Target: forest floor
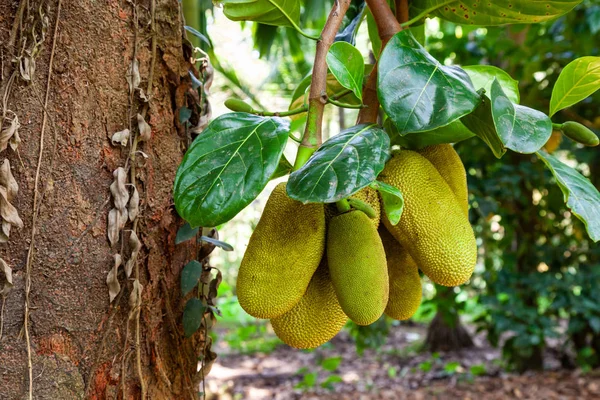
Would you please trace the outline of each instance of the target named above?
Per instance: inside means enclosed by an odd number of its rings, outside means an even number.
[[[386,343],[377,350],[366,349],[362,357],[357,355],[354,342],[344,330],[328,345],[311,352],[299,351],[284,345],[277,346],[273,351],[266,353],[242,354],[231,350],[224,341],[218,342],[215,350],[220,355],[206,380],[207,399],[213,400],[248,399],[254,400],[269,399],[330,399],[334,400],[391,399],[538,399],[542,400],[567,399],[600,399],[600,372],[562,371],[558,361],[548,355],[545,371],[520,375],[507,373],[500,367],[500,352],[493,348],[481,337],[475,337],[476,347],[467,350],[435,354],[418,351],[425,336],[425,328],[418,326],[402,326],[392,327]],[[337,365],[336,357],[342,357]]]

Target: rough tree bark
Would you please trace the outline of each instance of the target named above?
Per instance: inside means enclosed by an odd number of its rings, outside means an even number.
[[[454,351],[472,347],[474,344],[469,333],[460,321],[460,317],[455,309],[453,295],[450,291],[453,289],[436,285],[437,292],[436,296],[440,299],[437,313],[429,325],[425,342],[425,347],[432,352],[441,351]],[[438,309],[443,305],[445,310]]]
[[[135,177],[141,200],[136,229],[143,246],[137,259],[142,287],[140,333],[141,373],[149,399],[187,399],[197,397],[197,362],[203,339],[198,335],[185,340],[180,323],[183,302],[179,292],[179,272],[187,260],[194,257],[191,248],[173,243],[180,222],[173,208],[171,188],[175,173],[185,149],[186,139],[176,127],[176,110],[189,84],[188,65],[182,45],[182,26],[178,0],[91,0],[63,1],[55,35],[59,0],[1,0],[0,5],[0,54],[2,58],[0,88],[0,111],[4,111],[3,131],[17,114],[20,124],[19,134],[22,141],[16,152],[9,148],[0,153],[0,162],[7,158],[20,190],[12,202],[24,223],[23,229],[12,228],[8,243],[0,244],[0,256],[12,268],[14,287],[6,297],[0,346],[0,400],[29,398],[29,373],[27,345],[24,324],[28,253],[32,237],[33,203],[42,129],[44,134],[38,189],[38,209],[30,274],[28,335],[30,339],[33,399],[89,399],[141,398],[141,389],[136,352],[135,321],[128,321],[132,283],[119,268],[120,295],[110,304],[106,281],[115,253],[122,253],[125,262],[131,251],[127,242],[132,223],[121,233],[121,242],[112,248],[107,239],[107,214],[113,206],[109,188],[116,168],[126,166],[130,148],[111,145],[110,135],[131,126],[137,131],[136,114],[148,106],[146,120],[152,128],[152,140],[138,144],[144,155],[137,156]],[[126,76],[134,55],[134,41],[138,43],[136,52],[143,89],[147,87],[153,57],[152,42],[157,44],[151,99],[147,106],[137,93],[131,106]],[[24,80],[17,64],[25,65],[25,58],[35,59],[35,71],[30,81]],[[49,80],[46,127],[42,128],[46,85]],[[8,86],[13,86],[4,108],[2,101]],[[52,67],[50,63],[53,43],[55,47]],[[137,29],[132,5],[137,9]],[[0,271],[0,291],[4,277]]]

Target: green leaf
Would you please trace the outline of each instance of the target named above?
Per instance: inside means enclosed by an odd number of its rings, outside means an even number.
[[[191,228],[190,224],[186,222],[186,223],[179,228],[176,236],[175,243],[178,244],[182,243],[196,237],[197,234],[199,230],[199,228]]]
[[[293,199],[304,202],[320,202],[324,203],[335,202],[348,197],[371,183],[382,170],[389,155],[389,138],[385,132],[374,124],[361,124],[345,130],[327,141],[314,153],[303,167],[291,174],[287,186],[287,193]]]
[[[472,66],[464,66],[463,68],[469,76],[476,90],[483,88],[487,93],[491,93],[492,82],[497,79],[504,92],[511,102],[518,104],[520,100],[518,81],[514,80],[510,75],[503,70],[494,66],[484,65],[476,65]]]
[[[338,375],[331,375],[325,379],[320,385],[323,388],[331,390],[334,390],[334,384],[343,382],[343,379]]]
[[[460,121],[471,131],[474,133],[484,141],[492,151],[497,158],[501,158],[506,153],[506,148],[502,142],[497,132],[492,115],[491,101],[487,96],[482,94],[482,99],[480,104],[472,113],[462,117]]]
[[[335,357],[330,357],[323,360],[322,360],[321,364],[322,368],[328,371],[335,371],[338,367],[342,360],[343,359],[339,356]]]
[[[205,310],[204,304],[197,298],[190,298],[186,304],[183,314],[183,323],[184,333],[186,337],[192,336],[199,328],[202,322],[203,315]]]
[[[428,146],[449,143],[456,143],[473,137],[475,134],[465,127],[463,123],[459,120],[455,121],[448,125],[427,132],[411,133],[404,136],[400,136],[397,129],[389,117],[384,123],[384,128],[390,137],[392,146],[396,144],[404,148],[411,149],[421,149]]]
[[[373,53],[376,59],[379,58],[382,46],[382,42],[380,38],[375,20],[370,10],[367,7],[367,19],[368,35],[370,40]]]
[[[577,217],[585,224],[588,233],[591,239],[596,242],[600,240],[600,194],[590,181],[573,168],[563,163],[553,156],[541,150],[536,153],[544,162],[551,171],[556,179],[559,186],[563,192],[566,204]]]
[[[430,17],[438,17],[459,24],[482,25],[488,26],[493,25],[537,23],[553,19],[567,13],[583,0],[564,0],[542,1],[520,0],[488,0],[482,1],[476,0],[467,2],[463,0],[413,0],[411,4],[410,15],[414,17],[426,11]]]
[[[289,124],[280,118],[267,118],[245,113],[229,113],[216,118],[208,126],[194,141],[184,157],[175,177],[174,194],[175,205],[178,212],[192,226],[214,227],[228,221],[255,199],[275,172],[287,141]]]
[[[557,112],[574,104],[586,98],[596,91],[600,89],[600,57],[581,57],[569,63],[561,72],[554,86],[550,103],[550,116],[552,116]]]
[[[185,27],[184,25],[184,29],[189,32],[193,35],[198,38],[205,43],[210,47],[212,47],[212,45],[208,38],[203,34],[194,28],[186,25]]]
[[[202,267],[201,263],[195,260],[193,260],[186,264],[181,273],[181,278],[180,283],[181,287],[181,291],[182,297],[186,295],[197,285],[202,273]]]
[[[382,200],[385,213],[391,224],[395,226],[399,223],[403,212],[404,205],[404,201],[402,193],[398,188],[379,181],[375,181],[369,186],[372,188],[378,190]]]
[[[499,83],[495,78],[491,88],[492,114],[495,126],[500,138],[503,142],[504,146],[516,152],[528,154],[533,153],[541,148],[548,140],[552,133],[552,123],[549,117],[542,112],[523,106],[514,104],[507,98]]]
[[[354,45],[356,41],[356,36],[363,19],[366,8],[366,4],[364,0],[351,0],[350,5],[344,17],[341,25],[335,37],[335,42],[342,41],[347,42]]]
[[[290,173],[293,168],[292,164],[289,162],[285,156],[282,156],[278,164],[277,168],[273,174],[270,179],[272,180],[286,175]]]
[[[400,134],[427,131],[446,125],[471,112],[478,104],[480,100],[479,95],[474,89],[470,79],[466,72],[455,66],[444,66],[432,57],[416,40],[410,32],[405,30],[398,33],[392,38],[384,49],[379,60],[378,93],[382,107],[395,124]]]
[[[362,99],[362,89],[364,73],[364,60],[360,51],[350,44],[345,42],[335,42],[330,48],[327,54],[326,59],[329,68],[331,72],[342,86],[353,91],[357,98]]]
[[[292,26],[299,23],[300,13],[300,2],[296,0],[220,0],[219,3],[222,4],[225,16],[231,20],[238,21],[254,21],[269,25],[282,26]]]
[[[210,243],[218,247],[219,247],[225,251],[232,251],[234,250],[233,246],[225,242],[209,237],[205,236],[201,236],[199,240]]]

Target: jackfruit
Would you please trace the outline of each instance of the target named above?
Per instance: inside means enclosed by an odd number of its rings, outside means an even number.
[[[361,211],[352,211],[336,216],[331,219],[327,236],[327,259],[334,288],[341,307],[347,316],[358,325],[367,325],[376,321],[383,313],[388,301],[389,287],[388,273],[384,249],[376,228],[369,218]]]
[[[239,269],[237,281],[237,295],[241,307],[252,316],[259,318],[275,318],[292,309],[304,294],[311,279],[323,256],[325,243],[325,221],[323,204],[314,203],[305,205],[288,197],[286,193],[286,183],[281,183],[274,190],[268,200],[262,216],[251,237]]]
[[[438,172],[450,187],[458,200],[465,214],[468,218],[468,192],[466,171],[462,162],[458,154],[450,144],[438,144],[440,145],[429,146],[417,151],[421,155],[431,162]]]
[[[477,248],[474,234],[461,206],[447,183],[428,160],[414,151],[403,150],[394,154],[378,178],[382,181],[400,189],[404,198],[404,210],[400,222],[394,227],[385,216],[384,224],[389,231],[409,253],[421,270],[434,282],[444,286],[457,286],[467,281],[473,272],[477,258]]]
[[[331,280],[325,256],[319,267],[313,276],[303,297],[292,309],[279,317],[270,320],[274,331],[279,338],[288,345],[300,349],[315,348],[332,339],[343,327],[348,319],[342,310],[337,299]]]
[[[420,276],[418,271],[418,267],[406,250],[398,242],[385,228],[381,227],[379,232],[385,251],[387,262],[389,278],[389,300],[384,312],[388,316],[394,319],[401,320],[409,319],[417,310],[421,302],[422,294],[422,289]]]
[[[350,198],[357,199],[362,201],[371,206],[375,212],[376,217],[370,219],[376,228],[379,226],[381,218],[381,208],[377,190],[370,187],[365,187],[359,191],[348,197]],[[332,217],[338,214],[338,210],[334,202],[330,204],[326,204],[325,209],[326,221],[329,222]]]
[[[561,125],[561,130],[563,134],[573,140],[586,146],[596,146],[600,144],[600,140],[596,134],[591,130],[585,126],[577,122],[573,121],[567,121]]]

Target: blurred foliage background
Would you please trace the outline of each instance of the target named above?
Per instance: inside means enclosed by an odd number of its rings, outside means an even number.
[[[470,196],[470,218],[478,239],[480,257],[475,274],[468,285],[452,289],[441,289],[424,280],[424,300],[413,321],[401,324],[429,324],[429,332],[418,344],[425,351],[443,351],[472,346],[472,335],[482,334],[492,346],[501,347],[503,367],[510,370],[542,369],[547,354],[552,353],[565,368],[579,367],[586,372],[600,365],[600,248],[589,239],[581,222],[566,209],[561,192],[550,173],[536,157],[509,152],[498,161],[484,143],[475,137],[455,145],[468,173]],[[523,26],[476,28],[433,19],[427,21],[425,46],[441,63],[466,65],[487,64],[501,67],[519,82],[522,104],[547,112],[553,85],[563,67],[575,58],[600,54],[600,5],[598,1],[586,0],[572,12],[552,22]],[[287,110],[294,88],[311,70],[315,44],[292,30],[252,23],[235,23],[225,19],[220,9],[209,0],[184,0],[186,23],[197,29],[200,35],[188,35],[193,44],[207,53],[215,70],[214,80],[209,97],[213,118],[225,112],[222,102],[233,95],[270,110]],[[233,220],[219,228],[221,238],[236,247],[232,253],[215,252],[210,262],[222,271],[225,279],[219,291],[219,306],[222,312],[214,339],[230,351],[237,353],[267,352],[282,344],[272,333],[267,323],[250,317],[239,307],[235,294],[236,273],[249,237],[273,185],[269,185],[263,194]],[[567,161],[600,187],[600,159],[597,148],[584,148],[555,132],[545,148]],[[360,355],[366,348],[380,348],[391,330],[397,329],[401,323],[383,318],[372,326],[358,327],[350,322],[346,328]],[[600,92],[584,101],[557,114],[553,122],[578,121],[600,134]],[[302,28],[317,35],[331,6],[332,0],[303,0]],[[354,122],[356,111],[328,108],[325,115],[325,133],[331,135]],[[373,58],[366,20],[356,32],[356,44],[368,63]],[[354,12],[361,12],[364,2],[354,1]]]

